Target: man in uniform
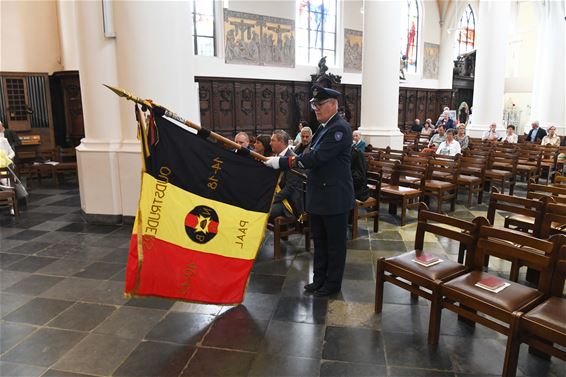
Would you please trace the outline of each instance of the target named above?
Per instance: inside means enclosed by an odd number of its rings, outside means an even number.
[[[315,84],[312,88],[313,97],[309,103],[321,125],[313,137],[309,153],[287,157],[271,157],[264,163],[271,168],[287,170],[296,167],[310,170],[307,182],[306,207],[309,217],[315,246],[314,259],[314,275],[312,283],[305,285],[304,289],[318,296],[327,296],[340,292],[345,263],[348,219],[348,215],[354,204],[354,192],[350,167],[351,159],[352,132],[349,124],[337,114],[338,108],[338,98],[342,93]]]

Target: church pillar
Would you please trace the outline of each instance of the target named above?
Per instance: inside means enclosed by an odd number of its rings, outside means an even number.
[[[122,213],[122,201],[120,193],[121,182],[116,154],[120,146],[121,138],[120,112],[116,96],[103,87],[102,83],[116,84],[117,80],[115,46],[115,41],[104,37],[102,9],[99,2],[83,1],[75,3],[76,9],[78,58],[85,137],[77,148],[78,176],[82,210],[91,221],[103,220],[96,215],[104,215],[104,221],[120,221]]]
[[[558,135],[566,135],[566,89],[565,85],[566,77],[565,61],[566,57],[566,24],[564,20],[566,13],[564,2],[544,1],[540,6],[541,11],[538,47],[536,54],[536,61],[533,79],[532,106],[531,120],[539,120],[542,127],[546,129],[551,125],[556,125]]]
[[[367,143],[375,147],[383,147],[390,146],[395,149],[402,149],[403,137],[398,127],[399,68],[401,1],[364,1],[364,8],[363,45],[367,47],[363,49],[363,62],[361,104],[361,125],[360,129]]]
[[[118,80],[117,85],[140,97],[151,99],[183,117],[196,123],[200,123],[198,88],[194,80],[192,26],[190,2],[169,2],[164,5],[158,2],[144,2],[116,1],[114,7]],[[140,183],[140,169],[141,157],[133,108],[133,103],[121,100],[120,104],[123,141],[119,157],[119,162],[121,169],[122,191],[124,214],[134,215],[137,208]]]
[[[468,128],[468,135],[474,137],[480,137],[492,122],[497,122],[499,131],[502,131],[502,123],[504,104],[505,70],[505,61],[507,49],[507,37],[508,32],[506,24],[501,22],[508,17],[510,10],[510,0],[480,2],[477,32],[477,50],[475,72],[474,91],[471,124]]]
[[[453,35],[448,33],[446,20],[440,23],[441,34],[439,58],[439,74],[438,79],[439,89],[452,89],[454,59],[453,55],[454,51],[453,45],[454,41]]]

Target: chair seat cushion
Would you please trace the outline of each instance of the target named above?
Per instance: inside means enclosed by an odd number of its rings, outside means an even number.
[[[385,194],[386,195],[401,195],[405,196],[412,195],[420,195],[421,191],[413,188],[401,186],[392,185],[388,185],[386,186],[381,188],[381,193]]]
[[[460,184],[464,184],[481,183],[481,178],[474,176],[468,175],[464,175],[460,174],[458,178],[458,183]]]
[[[427,267],[420,265],[413,261],[416,257],[416,251],[413,250],[394,257],[388,258],[385,261],[386,265],[388,264],[409,271],[414,274],[432,281],[437,280],[443,280],[447,277],[452,276],[457,273],[466,271],[466,267],[462,264],[445,259],[440,263]]]
[[[524,315],[523,318],[527,323],[529,325],[538,325],[547,327],[561,333],[566,333],[566,322],[565,318],[566,314],[566,299],[558,297],[550,297],[550,298],[533,309]]]
[[[453,183],[444,181],[436,180],[432,179],[434,180],[427,180],[425,181],[425,185],[426,189],[443,189],[453,187],[454,185]]]
[[[492,305],[510,313],[520,309],[533,300],[544,296],[540,291],[520,284],[504,280],[511,285],[498,293],[494,293],[474,285],[481,280],[490,277],[494,275],[479,271],[473,271],[451,280],[443,285],[447,292],[450,298],[449,291],[455,291],[472,297],[478,300]]]
[[[512,172],[504,170],[492,169],[487,169],[485,172],[486,177],[508,177],[512,176]]]

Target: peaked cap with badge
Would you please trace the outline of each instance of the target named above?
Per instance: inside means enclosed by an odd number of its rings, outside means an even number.
[[[337,99],[341,96],[340,92],[330,88],[326,88],[317,84],[316,84],[311,87],[312,95],[310,102],[319,102],[328,99],[333,98]]]

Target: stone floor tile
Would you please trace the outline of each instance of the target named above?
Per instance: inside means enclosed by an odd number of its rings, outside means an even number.
[[[148,332],[163,318],[166,312],[162,310],[122,306],[111,314],[107,319],[92,331],[96,333],[109,334],[124,338],[133,339],[143,339]]]

